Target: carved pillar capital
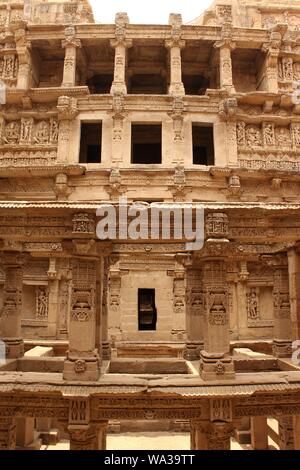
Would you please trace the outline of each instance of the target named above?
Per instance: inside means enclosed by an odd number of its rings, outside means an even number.
[[[195,450],[230,450],[230,440],[233,435],[234,431],[234,427],[232,423],[228,423],[219,421],[212,423],[208,421],[195,421],[192,425],[195,432]]]

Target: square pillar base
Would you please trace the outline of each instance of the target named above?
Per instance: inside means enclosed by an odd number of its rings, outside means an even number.
[[[274,339],[272,347],[272,351],[274,356],[278,358],[291,358],[293,353],[292,346],[292,341],[290,340],[282,340]]]
[[[186,344],[183,355],[184,359],[191,361],[196,361],[200,359],[200,352],[204,346],[203,343],[199,342],[188,341]]]
[[[124,82],[113,82],[111,87],[110,92],[112,94],[127,94],[127,90],[126,83]]]
[[[103,341],[102,344],[102,349],[101,347],[102,353],[102,359],[105,360],[109,360],[111,357],[111,347],[109,341]]]
[[[232,357],[223,355],[219,355],[213,356],[211,354],[207,354],[205,351],[201,351],[200,364],[200,375],[203,380],[211,381],[216,380],[225,380],[234,379],[235,377],[234,365]]]
[[[87,381],[98,381],[100,374],[99,361],[97,360],[89,361],[82,359],[75,360],[71,360],[67,359],[64,364],[63,375],[63,380],[74,381],[80,381],[78,382]]]
[[[6,348],[6,359],[15,359],[20,358],[24,356],[24,342],[22,338],[11,338],[13,339],[8,338],[4,338],[3,341],[5,342]]]

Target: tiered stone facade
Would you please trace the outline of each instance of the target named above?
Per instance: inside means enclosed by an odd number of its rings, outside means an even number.
[[[256,2],[252,0],[215,1],[210,9],[190,24],[183,24],[180,15],[171,14],[167,25],[131,25],[127,13],[117,13],[115,25],[96,24],[87,0],[33,3],[26,9],[22,2],[5,1],[0,4],[0,80],[4,90],[0,113],[0,300],[1,304],[0,337],[5,344],[8,363],[0,367],[15,372],[0,377],[0,449],[15,448],[17,418],[56,418],[70,435],[71,449],[105,449],[107,424],[110,420],[139,419],[183,420],[191,422],[191,445],[193,449],[230,449],[230,439],[242,418],[251,417],[253,448],[265,447],[268,417],[279,419],[281,448],[299,448],[300,370],[291,361],[293,341],[300,340],[300,116],[300,2]],[[120,196],[135,201],[163,203],[171,209],[188,203],[191,209],[205,208],[205,246],[195,251],[187,250],[184,236],[175,241],[159,240],[98,239],[96,211],[102,201],[117,206]],[[143,379],[109,378],[109,358],[130,349],[133,355],[170,353],[195,362],[197,373],[191,382],[183,376],[157,386]],[[65,358],[51,377],[52,396],[46,385],[49,374],[42,375],[38,393],[33,383],[20,380],[19,392],[10,397],[7,391],[22,368],[32,373],[23,349],[43,341],[57,349],[63,341]],[[255,351],[267,352],[273,368],[255,361],[242,377],[243,358],[234,356],[239,345],[252,345]],[[139,328],[140,290],[150,292],[155,301],[155,318],[151,327]],[[160,161],[151,159],[159,144],[153,127],[161,129]],[[144,149],[134,160],[135,147]],[[137,126],[144,129],[133,137]],[[127,400],[129,391],[135,398]]]

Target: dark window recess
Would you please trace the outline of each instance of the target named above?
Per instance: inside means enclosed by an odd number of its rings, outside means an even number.
[[[154,74],[137,74],[132,76],[130,81],[129,92],[132,94],[166,94],[167,92],[166,82],[164,78],[160,75]]]
[[[80,152],[80,156],[79,163],[101,163],[101,152],[102,130],[102,123],[81,123],[81,135]]]
[[[89,88],[91,94],[109,94],[110,92],[113,80],[113,75],[111,74],[103,74],[99,75],[95,75],[88,80],[87,81],[87,85]]]
[[[213,127],[209,126],[193,125],[192,129],[193,137],[193,164],[198,165],[203,165],[210,166],[214,165],[214,148]]]
[[[150,125],[134,124],[132,127],[132,157],[131,162],[134,164],[161,164],[162,160],[162,130],[161,125],[151,124]]]
[[[203,95],[207,92],[206,91],[210,86],[210,81],[206,78],[202,76],[194,75],[183,75],[183,82],[185,90],[186,95]]]
[[[157,311],[155,305],[155,289],[138,289],[138,323],[139,331],[151,330],[154,331],[156,330],[157,318]]]

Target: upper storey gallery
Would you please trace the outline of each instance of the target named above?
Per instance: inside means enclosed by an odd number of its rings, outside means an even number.
[[[22,1],[5,1],[0,4],[0,77],[11,90],[34,90],[64,88],[82,87],[82,94],[99,95],[117,93],[136,95],[184,95],[203,96],[211,90],[224,90],[230,93],[264,92],[269,93],[292,92],[296,82],[300,79],[300,41],[299,37],[300,13],[300,2],[289,2],[289,10],[283,10],[280,2],[273,1],[269,4],[248,0],[215,2],[210,9],[190,24],[182,25],[181,15],[171,14],[168,25],[130,25],[127,13],[116,14],[116,23],[112,25],[96,24],[88,1],[60,1],[54,2],[27,0]]]

